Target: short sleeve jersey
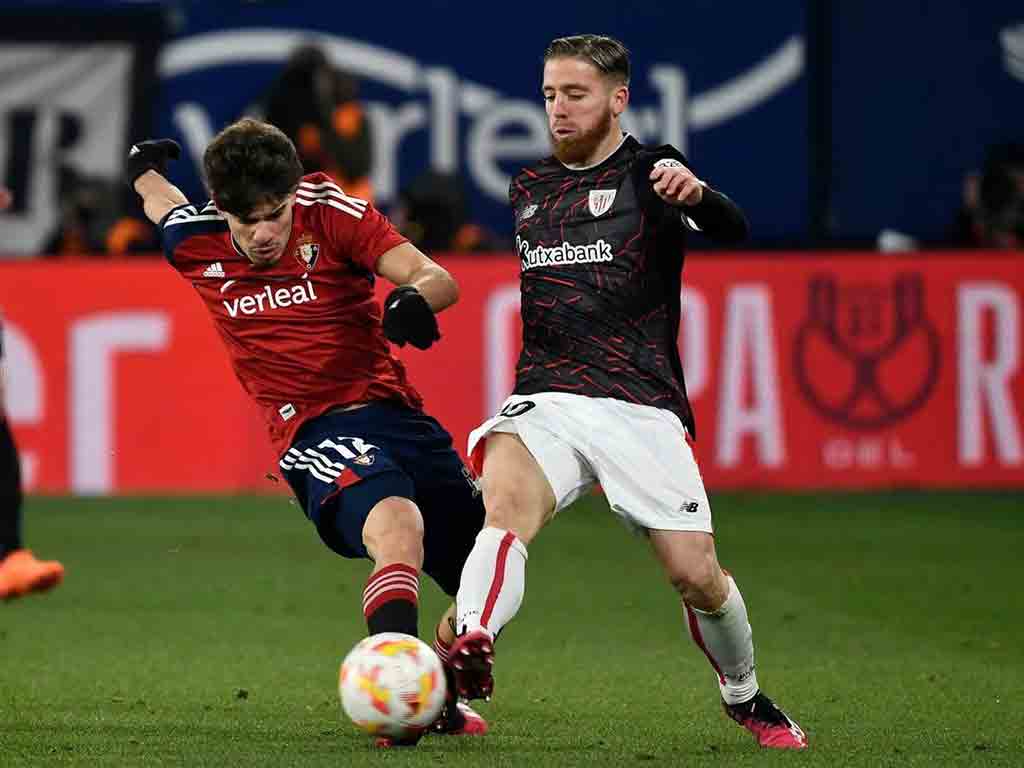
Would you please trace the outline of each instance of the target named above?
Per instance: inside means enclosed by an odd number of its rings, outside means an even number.
[[[305,175],[298,186],[290,239],[279,261],[265,269],[252,264],[232,239],[227,223],[211,202],[203,206],[184,205],[171,210],[160,224],[166,258],[193,286],[206,307],[226,349],[241,386],[259,404],[277,454],[284,454],[301,424],[335,407],[371,400],[394,400],[419,409],[422,400],[408,381],[403,365],[391,354],[381,326],[381,311],[373,290],[376,262],[381,255],[406,241],[370,202],[349,196],[324,173]]]

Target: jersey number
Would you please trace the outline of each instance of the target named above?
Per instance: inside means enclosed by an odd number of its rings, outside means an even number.
[[[332,448],[338,452],[341,456],[348,460],[352,460],[366,454],[373,449],[378,449],[378,446],[367,443],[360,438],[356,437],[338,437],[337,440],[325,439],[318,444],[318,448]]]
[[[520,401],[515,403],[511,403],[505,406],[499,413],[500,416],[512,418],[524,414],[535,407],[535,403],[532,401]]]

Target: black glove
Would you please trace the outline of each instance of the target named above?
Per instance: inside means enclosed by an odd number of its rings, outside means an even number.
[[[383,328],[385,336],[392,342],[400,346],[408,342],[419,349],[426,349],[435,341],[441,339],[436,317],[426,300],[414,286],[407,285],[393,289],[384,301]]]
[[[125,165],[125,181],[132,188],[137,178],[150,169],[158,171],[162,175],[166,175],[168,161],[179,159],[181,152],[181,147],[176,141],[169,139],[160,139],[140,142],[132,146]]]

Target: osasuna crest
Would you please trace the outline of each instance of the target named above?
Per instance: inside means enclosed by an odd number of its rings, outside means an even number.
[[[364,453],[352,459],[353,463],[368,467],[374,463],[375,459],[375,455],[368,453]]]
[[[296,256],[309,270],[313,269],[318,258],[320,250],[319,244],[312,241],[308,235],[304,235],[300,240],[296,250]]]
[[[611,208],[616,196],[617,189],[608,189],[606,190],[591,190],[589,193],[588,206],[591,213],[594,217],[598,217],[604,214]]]

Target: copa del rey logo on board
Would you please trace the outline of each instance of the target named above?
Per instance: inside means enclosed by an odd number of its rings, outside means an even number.
[[[308,235],[303,235],[296,249],[296,257],[305,265],[307,269],[312,270],[314,267],[320,252],[320,247],[318,243],[312,242],[312,238]]]
[[[588,206],[591,213],[594,217],[599,217],[610,209],[615,198],[617,189],[608,189],[606,190],[591,190],[589,193]]]

